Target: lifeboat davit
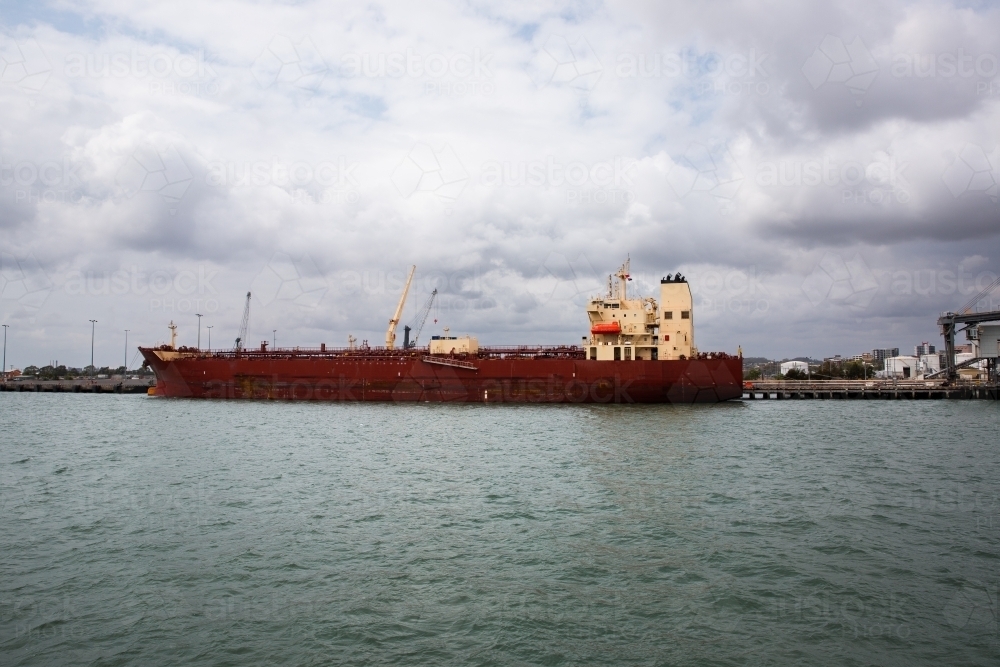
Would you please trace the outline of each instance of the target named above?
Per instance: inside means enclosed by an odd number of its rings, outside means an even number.
[[[591,332],[593,334],[621,334],[621,328],[618,321],[608,322],[596,323],[592,325]]]

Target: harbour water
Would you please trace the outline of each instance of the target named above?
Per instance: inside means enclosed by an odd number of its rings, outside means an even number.
[[[3,393],[0,400],[0,661],[5,665],[545,664],[830,665],[998,664],[1000,660],[1000,412],[993,401],[766,401],[687,407],[281,403],[168,400],[138,396]]]

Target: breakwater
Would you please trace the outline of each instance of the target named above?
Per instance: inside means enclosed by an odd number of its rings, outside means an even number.
[[[155,380],[151,379],[128,380],[116,379],[74,379],[72,380],[17,380],[5,382],[0,382],[0,391],[9,392],[48,392],[71,393],[105,393],[128,394],[146,394],[149,388],[155,386]]]
[[[927,381],[894,382],[890,381],[754,381],[744,383],[743,399],[749,400],[856,399],[975,399],[998,400],[1000,389],[997,385],[933,382]]]

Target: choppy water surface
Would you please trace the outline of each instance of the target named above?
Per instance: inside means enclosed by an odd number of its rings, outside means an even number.
[[[759,402],[706,407],[362,405],[182,401],[130,396],[46,395],[0,393],[0,661],[5,665],[94,664],[651,664],[773,665],[796,664],[999,664],[998,603],[1000,591],[1000,408],[992,402]]]

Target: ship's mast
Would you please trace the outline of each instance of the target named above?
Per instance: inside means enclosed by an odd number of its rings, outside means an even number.
[[[617,297],[623,300],[627,300],[627,282],[630,278],[630,258],[627,258],[626,262],[621,266],[616,274],[618,285],[618,292]]]
[[[390,319],[388,328],[386,334],[386,349],[394,349],[394,345],[396,336],[395,332],[401,316],[416,267],[412,266],[396,310],[392,319]]]

